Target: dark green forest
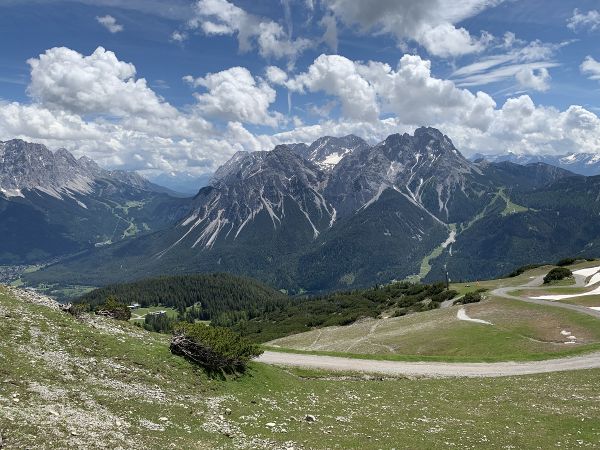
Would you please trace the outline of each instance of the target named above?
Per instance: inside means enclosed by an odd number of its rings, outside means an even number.
[[[376,317],[380,315],[396,316],[438,308],[440,303],[455,296],[457,292],[445,290],[443,283],[429,284],[418,284],[399,282],[367,289],[342,292],[316,297],[291,297],[251,279],[224,274],[165,276],[124,284],[113,285],[98,289],[79,298],[79,303],[88,303],[93,306],[104,303],[108,297],[113,297],[126,304],[139,303],[142,307],[159,305],[178,309],[181,321],[208,320],[214,326],[227,327],[256,342],[264,342],[280,337],[314,328],[336,325],[346,325],[365,317]],[[159,317],[147,320],[146,327],[155,331],[169,331],[173,326],[172,321]]]
[[[111,285],[89,292],[78,299],[78,303],[88,303],[93,306],[104,303],[109,296],[114,296],[121,302],[127,304],[139,303],[142,307],[159,306],[171,307],[183,314],[190,307],[196,305],[195,319],[210,320],[216,323],[225,324],[241,320],[247,320],[286,305],[290,300],[286,295],[252,279],[220,273],[210,274],[163,276],[129,283]]]

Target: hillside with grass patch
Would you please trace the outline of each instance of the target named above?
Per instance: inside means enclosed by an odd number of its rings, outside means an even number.
[[[558,285],[524,287],[530,284],[542,283],[544,277],[552,270],[552,266],[540,266],[522,272],[514,277],[473,283],[459,283],[450,286],[458,294],[454,307],[447,303],[444,308],[398,317],[383,317],[364,319],[345,326],[332,326],[310,330],[270,341],[267,345],[278,351],[298,351],[325,354],[396,360],[412,360],[420,358],[453,361],[481,361],[530,360],[559,357],[588,352],[600,348],[600,320],[578,311],[567,310],[552,304],[535,304],[496,295],[495,290],[505,286],[511,295],[520,296],[526,300],[531,296],[547,293],[582,292],[584,288],[569,288]],[[596,299],[588,296],[572,299],[569,303],[587,306],[596,306]],[[464,299],[483,289],[483,301],[462,305]],[[597,261],[580,261],[571,267],[576,274],[578,269],[597,266]]]
[[[131,448],[258,449],[393,448],[438,448],[442,447],[593,448],[600,436],[600,411],[597,382],[600,369],[496,379],[425,379],[391,378],[353,373],[332,373],[295,369],[285,370],[253,362],[245,376],[225,380],[210,378],[185,360],[168,352],[168,336],[147,332],[129,324],[95,317],[80,321],[51,306],[31,302],[26,292],[0,289],[0,299],[0,431],[5,448]]]

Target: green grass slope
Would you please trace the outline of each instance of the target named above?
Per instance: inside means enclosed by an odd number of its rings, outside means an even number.
[[[270,341],[268,345],[285,349],[342,354],[366,355],[380,359],[403,360],[413,360],[421,358],[431,360],[464,361],[532,360],[565,356],[600,349],[600,321],[592,317],[566,310],[505,299],[492,299],[464,307],[469,317],[486,320],[494,325],[488,325],[458,320],[457,312],[461,306],[423,312],[402,317],[363,320],[348,326],[323,328]],[[560,333],[565,329],[577,336],[577,344],[566,345],[566,337]]]
[[[89,448],[284,449],[479,448],[593,448],[600,438],[599,370],[494,379],[386,379],[348,374],[329,374],[302,370],[286,371],[254,362],[246,376],[226,381],[208,378],[182,359],[169,354],[166,336],[146,332],[130,325],[96,318],[81,322],[64,313],[17,299],[5,289],[0,289],[0,431],[4,448]],[[305,421],[307,413],[316,417],[314,422]]]
[[[396,360],[412,360],[422,358],[433,360],[463,361],[535,360],[553,358],[600,349],[600,320],[578,312],[554,307],[495,297],[488,293],[481,303],[437,309],[399,317],[362,319],[350,325],[308,330],[304,332],[272,340],[267,344],[281,351],[292,350],[331,354],[348,354],[359,357]],[[452,284],[451,288],[461,295],[480,288],[491,290],[501,287],[515,286],[515,293],[525,295],[542,295],[545,291],[517,288],[537,277],[544,276],[553,266],[541,266],[511,278]],[[488,321],[490,325],[459,320],[457,313],[463,307],[469,317]],[[579,288],[557,286],[547,289],[553,293],[583,291]],[[586,261],[570,266],[572,270],[597,266],[599,261]],[[580,297],[590,301],[573,303],[596,307],[597,300],[589,297]],[[577,339],[573,343],[565,334],[566,330]]]

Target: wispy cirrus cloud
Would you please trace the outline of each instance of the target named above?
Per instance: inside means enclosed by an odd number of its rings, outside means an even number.
[[[557,51],[571,42],[569,41],[556,44],[537,41],[527,43],[518,39],[511,33],[507,33],[504,38],[503,43],[498,46],[506,52],[480,58],[475,62],[457,69],[452,73],[451,78],[460,86],[466,87],[471,86],[480,86],[507,81],[515,82],[520,88],[541,91],[549,90],[550,75],[548,70],[562,65],[554,58]]]

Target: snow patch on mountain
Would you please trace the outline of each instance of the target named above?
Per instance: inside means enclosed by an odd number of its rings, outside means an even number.
[[[293,152],[317,165],[322,170],[326,172],[331,172],[335,166],[337,166],[344,157],[365,148],[369,148],[369,145],[362,139],[354,135],[349,135],[342,137],[337,137],[327,136],[319,138],[309,146],[305,144],[290,144],[289,147]]]

